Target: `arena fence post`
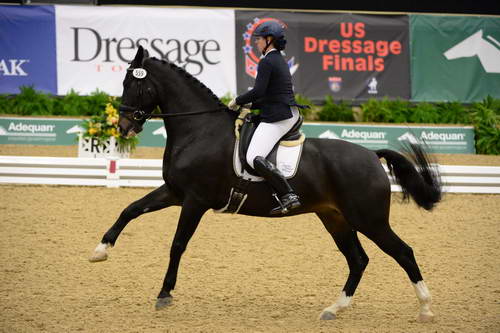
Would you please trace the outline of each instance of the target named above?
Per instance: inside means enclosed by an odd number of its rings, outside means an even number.
[[[106,177],[107,181],[106,183],[106,187],[111,188],[117,188],[121,185],[118,184],[120,179],[118,171],[119,167],[119,158],[115,156],[108,156],[110,157],[106,157],[107,161],[107,172]]]

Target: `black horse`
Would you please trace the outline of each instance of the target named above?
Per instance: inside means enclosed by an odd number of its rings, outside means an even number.
[[[163,177],[165,184],[128,206],[105,234],[90,261],[101,261],[107,258],[107,248],[114,246],[120,233],[130,221],[145,213],[176,205],[182,206],[177,228],[171,247],[169,266],[155,308],[160,309],[171,303],[181,257],[205,212],[210,209],[219,209],[227,204],[231,187],[239,181],[233,169],[232,158],[235,140],[233,128],[237,114],[231,111],[203,84],[180,67],[168,62],[148,57],[147,52],[140,47],[125,76],[119,124],[122,135],[133,135],[140,132],[144,123],[158,105],[162,111],[168,138],[163,160]],[[316,213],[340,250],[346,258],[350,272],[339,299],[321,313],[320,319],[334,319],[337,313],[348,306],[369,260],[357,236],[359,231],[398,262],[408,275],[414,286],[420,304],[419,321],[430,321],[433,317],[430,307],[431,297],[420,272],[411,248],[394,233],[389,224],[391,189],[390,181],[379,159],[384,158],[397,183],[401,185],[405,199],[411,196],[419,206],[429,210],[441,199],[440,174],[432,168],[423,149],[417,145],[410,145],[412,163],[400,153],[385,149],[373,151],[347,141],[309,138],[305,141],[298,172],[289,182],[302,200],[302,206],[291,214]],[[250,183],[247,189],[248,197],[238,213],[247,215],[268,217],[275,203],[271,189],[265,182]]]

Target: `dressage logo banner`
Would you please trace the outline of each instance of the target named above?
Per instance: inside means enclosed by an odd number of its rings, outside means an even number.
[[[117,96],[122,94],[122,84],[127,68],[134,57],[140,44],[149,51],[150,56],[169,61],[183,68],[204,83],[219,96],[236,91],[234,60],[234,10],[128,7],[108,7],[56,6],[57,32],[57,45],[59,94],[66,94],[72,89],[84,94],[88,94],[98,89]]]
[[[336,99],[349,99],[366,100],[373,97],[388,97],[409,99],[410,92],[408,17],[397,15],[392,16],[319,13],[236,11],[236,51],[238,92],[242,93],[252,86],[258,60],[256,47],[250,43],[250,35],[256,25],[267,20],[276,20],[284,24],[287,43],[285,51],[285,58],[291,70],[296,93],[309,97],[314,101],[323,101],[325,95],[331,95]]]
[[[467,103],[479,101],[489,95],[500,99],[500,18],[490,17],[466,17],[452,16],[410,15],[412,41],[411,45],[412,61],[412,99],[416,101],[459,101]]]
[[[54,8],[50,6],[0,6],[0,93],[18,94],[21,86],[32,86],[39,90],[53,94],[57,94],[56,67],[56,60],[55,19]]]

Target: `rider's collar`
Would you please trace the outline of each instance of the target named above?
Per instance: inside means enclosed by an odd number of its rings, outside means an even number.
[[[273,48],[267,51],[266,52],[264,55],[261,55],[260,59],[264,58],[266,56],[271,52],[273,51],[277,51],[277,49],[275,48]]]

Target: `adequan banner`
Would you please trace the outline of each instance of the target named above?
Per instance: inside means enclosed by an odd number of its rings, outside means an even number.
[[[285,50],[285,57],[288,62],[293,78],[296,93],[304,95],[315,101],[323,101],[326,95],[330,95],[337,100],[366,100],[373,97],[386,97],[408,99],[410,95],[408,16],[362,15],[323,13],[236,11],[236,48],[238,93],[242,93],[252,86],[260,56],[250,37],[254,29],[260,24],[268,20],[275,20],[283,23],[286,27],[287,46]]]
[[[378,125],[348,124],[311,123],[303,126],[303,130],[307,137],[313,137],[327,139],[337,139],[347,141],[361,145],[369,149],[388,149],[398,150],[401,144],[405,142],[416,143],[425,143],[431,153],[475,154],[474,128],[471,126],[418,126]]]
[[[234,61],[234,10],[164,8],[56,6],[57,34],[57,46],[59,94],[66,94],[72,89],[83,94],[88,94],[98,89],[117,96],[122,95],[122,84],[128,64],[133,58],[139,45],[145,47],[153,57],[168,60],[184,68],[214,91],[217,95],[221,96],[229,92],[235,92]]]
[[[483,100],[488,94],[493,97],[500,98],[500,17],[445,16],[423,15],[411,15],[411,31],[412,41],[411,45],[412,61],[412,99],[416,101],[458,101],[468,103]]]

